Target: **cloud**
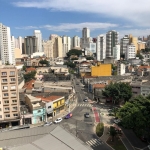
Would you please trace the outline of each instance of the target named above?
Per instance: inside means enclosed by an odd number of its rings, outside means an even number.
[[[149,17],[150,11],[149,7],[150,5],[150,1],[148,0],[144,0],[144,2],[143,2],[140,0],[111,0],[107,1],[101,0],[93,0],[95,1],[87,0],[74,0],[76,1],[68,0],[26,0],[22,2],[21,0],[17,2],[12,3],[16,6],[19,7],[27,7],[42,8],[49,9],[57,11],[69,11],[78,12],[91,13],[95,13],[108,16],[111,17],[129,20],[137,25],[142,26],[149,26],[150,22],[150,18]]]
[[[104,29],[114,28],[118,26],[117,24],[106,23],[92,22],[85,22],[83,23],[62,23],[58,25],[43,25],[38,27],[34,26],[17,27],[15,28],[17,29],[25,29],[23,30],[32,29],[39,29],[37,28],[45,29],[58,32],[63,31],[63,32],[67,32],[71,30],[76,30],[74,31],[78,32],[82,30],[82,28],[87,27],[91,29],[89,30]]]
[[[16,27],[16,29],[20,29],[27,30],[39,28],[35,26],[26,26],[24,27]]]

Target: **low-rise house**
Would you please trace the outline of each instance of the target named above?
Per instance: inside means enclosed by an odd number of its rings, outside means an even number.
[[[146,96],[150,95],[150,83],[147,79],[147,82],[143,82],[141,86],[141,94],[142,96]]]
[[[32,116],[32,124],[33,124],[42,123],[40,122],[46,121],[46,113],[45,104],[42,102],[41,98],[37,98],[30,95],[27,95],[26,93],[25,98],[25,102],[29,107],[30,111],[33,115]]]
[[[35,97],[39,98],[44,102],[46,107],[45,106],[47,114],[52,116],[56,116],[60,113],[62,112],[60,111],[63,111],[65,107],[65,97],[63,96],[58,96],[53,95],[49,96],[37,96]]]
[[[25,85],[23,87],[24,91],[29,94],[30,93],[32,93],[32,90],[34,87],[35,80],[33,79],[25,83]]]
[[[132,89],[132,92],[133,96],[137,96],[141,94],[141,82],[139,81],[132,81],[130,85],[131,85]]]

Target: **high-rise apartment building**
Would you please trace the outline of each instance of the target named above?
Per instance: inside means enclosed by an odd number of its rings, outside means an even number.
[[[58,36],[59,37],[53,38],[51,39],[53,40],[50,40],[43,42],[44,54],[45,52],[46,57],[51,58],[63,57],[62,50],[62,38]]]
[[[33,36],[28,36],[24,38],[24,54],[30,55],[36,52],[38,52],[37,45],[37,39],[38,41],[37,37]]]
[[[66,55],[66,52],[67,54],[70,49],[71,51],[71,38],[67,36],[63,36],[62,39],[62,43],[63,51],[62,49],[63,53],[63,57],[67,56]]]
[[[96,57],[97,55],[97,60],[100,61],[101,61],[106,58],[106,36],[104,35],[99,35],[97,38],[97,46],[96,50],[97,48],[96,53],[97,54]]]
[[[120,45],[118,44],[114,47],[113,48],[113,56],[114,60],[118,61],[119,59],[120,61]]]
[[[15,64],[14,51],[14,41],[11,41],[14,39],[11,39],[11,37],[10,28],[6,26],[1,23],[0,24],[0,59],[2,60],[2,64],[6,64],[7,63],[11,64]]]
[[[112,31],[108,31],[106,35],[106,57],[112,57],[113,55],[113,47],[114,47],[118,44],[119,34],[119,33],[113,30]]]
[[[23,52],[22,51],[22,44],[24,43],[24,39],[20,36],[16,39],[15,40],[15,48],[20,49],[21,51],[22,54]]]
[[[134,44],[132,42],[131,44],[127,46],[127,50],[125,56],[126,60],[131,59],[136,57],[136,48]]]
[[[138,48],[138,38],[137,37],[133,37],[130,33],[129,38],[129,43],[130,45],[133,44],[135,45],[135,51],[137,54]]]
[[[72,39],[72,48],[80,48],[80,37],[76,36],[75,35]]]
[[[19,96],[18,85],[18,72],[15,66],[9,65],[0,65],[0,100],[0,126],[6,127],[7,126],[14,123],[17,124],[19,124],[20,116]]]
[[[82,43],[87,43],[87,39],[90,38],[90,29],[86,27],[84,29],[83,27],[82,34]]]
[[[37,37],[37,48],[38,52],[42,52],[43,51],[42,46],[42,34],[40,30],[34,30],[34,36]]]
[[[127,45],[129,45],[129,37],[130,36],[126,35],[120,40],[120,52],[121,54],[125,54],[127,50]]]

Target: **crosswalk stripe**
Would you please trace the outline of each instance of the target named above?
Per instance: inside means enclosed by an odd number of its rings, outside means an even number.
[[[90,139],[92,140],[85,142],[90,146],[95,147],[104,143],[98,139]]]

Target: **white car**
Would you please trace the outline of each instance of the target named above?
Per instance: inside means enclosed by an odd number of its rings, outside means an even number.
[[[116,124],[120,123],[121,121],[119,119],[115,119],[114,122]]]
[[[43,125],[45,126],[49,126],[53,123],[51,122],[47,122]]]
[[[62,120],[62,118],[58,118],[53,122],[56,124],[61,122]]]

